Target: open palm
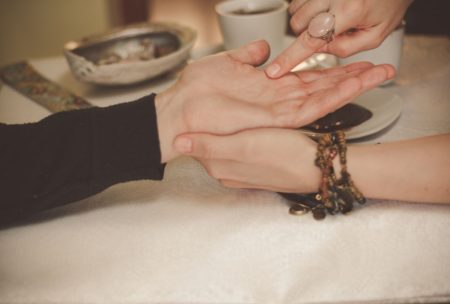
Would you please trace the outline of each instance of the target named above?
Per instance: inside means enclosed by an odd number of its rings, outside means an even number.
[[[296,73],[290,73],[279,79],[270,79],[258,66],[265,62],[269,55],[269,47],[265,41],[258,41],[238,49],[208,57],[190,64],[183,72],[178,82],[171,88],[157,97],[157,107],[159,124],[163,125],[169,138],[173,138],[182,133],[197,132],[220,134],[231,134],[242,130],[263,127],[274,127],[295,128],[309,123],[344,105],[363,92],[380,84],[394,75],[394,69],[388,65],[375,66],[369,63],[360,63],[319,71],[308,71]]]

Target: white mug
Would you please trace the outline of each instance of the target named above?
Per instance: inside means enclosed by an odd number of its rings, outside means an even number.
[[[374,64],[390,64],[394,66],[398,71],[400,64],[403,42],[405,24],[403,21],[402,24],[389,34],[385,39],[377,48],[361,52],[353,55],[346,58],[338,58],[339,65],[344,65],[355,62],[362,61],[368,61]],[[393,80],[383,83],[386,84]]]
[[[271,60],[284,49],[284,39],[286,30],[288,14],[287,13],[288,3],[282,0],[229,0],[217,4],[215,8],[217,14],[219,18],[219,22],[224,42],[224,46],[226,50],[234,49],[256,40],[263,39],[267,41],[271,48]]]

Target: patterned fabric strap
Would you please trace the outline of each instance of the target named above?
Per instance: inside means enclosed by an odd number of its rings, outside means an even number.
[[[52,112],[56,112],[93,107],[90,103],[84,99],[70,92],[64,88],[44,77],[38,72],[28,63],[24,61],[15,64],[9,65],[0,69],[0,77],[4,83],[10,86],[18,92],[31,99]]]

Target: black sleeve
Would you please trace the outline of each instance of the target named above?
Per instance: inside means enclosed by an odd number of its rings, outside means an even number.
[[[103,108],[95,108],[58,113],[50,116],[36,123],[17,125],[0,124],[0,225],[24,218],[34,213],[79,200],[99,192],[114,184],[134,180],[147,179],[162,180],[164,172],[164,166],[161,162],[160,150],[154,101],[155,95],[151,94],[136,101]]]

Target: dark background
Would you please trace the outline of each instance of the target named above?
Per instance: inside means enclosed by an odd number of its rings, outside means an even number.
[[[450,35],[450,0],[415,0],[411,5],[407,12],[405,17],[406,23],[406,32],[409,33],[422,34],[441,35],[443,34]],[[390,0],[394,2],[398,0]]]

